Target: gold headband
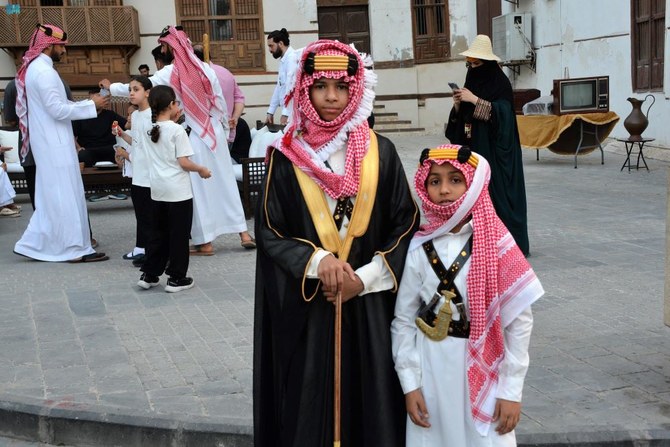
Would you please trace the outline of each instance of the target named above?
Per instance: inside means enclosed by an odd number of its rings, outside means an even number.
[[[443,149],[430,149],[428,152],[428,158],[433,159],[443,159],[458,160],[459,149]],[[471,165],[472,167],[476,169],[478,164],[478,157],[472,152],[467,160],[467,164]]]
[[[347,70],[349,63],[349,56],[329,55],[314,55],[314,71],[342,71]]]
[[[37,26],[39,30],[48,36],[53,37],[62,41],[66,41],[67,39],[67,33],[61,32],[53,29],[53,28],[39,24],[38,26]]]

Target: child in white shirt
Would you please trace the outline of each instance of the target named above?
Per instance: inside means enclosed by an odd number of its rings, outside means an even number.
[[[123,259],[132,260],[134,266],[141,266],[145,258],[145,248],[148,242],[151,225],[152,204],[149,181],[149,161],[147,153],[147,147],[149,140],[148,132],[152,127],[151,114],[148,98],[152,85],[150,80],[143,76],[133,76],[129,84],[129,96],[131,105],[138,107],[129,117],[128,123],[132,123],[132,130],[125,131],[118,126],[111,131],[117,136],[117,141],[122,140],[126,147],[117,149],[117,157],[121,157],[124,161],[124,175],[132,177],[131,194],[136,220],[136,243],[132,251],[123,255]]]
[[[528,347],[532,325],[530,305],[544,293],[541,284],[512,237],[495,213],[488,191],[491,170],[486,160],[463,146],[445,145],[424,152],[414,181],[428,222],[415,235],[410,245],[395,308],[395,318],[391,326],[394,362],[405,396],[408,411],[406,445],[428,447],[491,447],[516,445],[514,429],[520,418],[523,383],[528,366]]]
[[[141,269],[143,273],[138,283],[141,288],[147,289],[158,285],[160,276],[165,272],[169,275],[165,292],[176,292],[194,287],[193,278],[186,276],[189,262],[189,242],[193,211],[193,197],[190,177],[188,171],[196,172],[204,179],[211,177],[211,172],[205,167],[194,163],[189,158],[193,153],[186,130],[174,122],[181,115],[180,105],[172,88],[167,86],[154,86],[149,95],[153,126],[150,133],[150,141],[147,148],[149,163],[149,172],[151,199],[155,202],[153,208],[152,226],[145,261]]]

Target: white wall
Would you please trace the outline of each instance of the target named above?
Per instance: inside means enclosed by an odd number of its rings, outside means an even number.
[[[533,13],[533,45],[537,54],[537,69],[535,74],[526,67],[521,67],[521,74],[514,82],[514,88],[539,88],[543,95],[550,95],[553,80],[563,78],[567,70],[571,78],[598,75],[610,75],[610,109],[618,114],[621,118],[610,137],[627,137],[628,133],[623,126],[623,122],[632,109],[626,98],[631,97],[643,99],[648,92],[636,93],[632,91],[630,0],[559,0],[543,1],[521,0],[518,11]],[[666,30],[664,92],[653,92],[656,102],[649,114],[649,126],[643,135],[656,138],[654,145],[670,148],[670,129],[665,123],[665,118],[670,112],[670,104],[667,93],[670,89],[670,42]],[[644,112],[652,100],[648,100],[643,107]],[[666,16],[666,22],[670,24],[670,17]]]
[[[371,43],[371,55],[375,61],[398,61],[413,59],[413,43],[411,15],[408,9],[409,2],[405,0],[369,0],[369,8],[368,6]]]
[[[165,25],[176,25],[176,11],[174,1],[159,1],[149,2],[145,0],[124,0],[124,6],[133,6],[138,12],[140,36],[140,47],[136,53],[130,58],[130,74],[139,74],[138,67],[141,63],[149,65],[151,73],[156,71],[153,57],[150,51],[158,45],[157,39]]]

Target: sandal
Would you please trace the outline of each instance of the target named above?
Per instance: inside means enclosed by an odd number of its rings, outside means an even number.
[[[204,243],[206,244],[196,245],[189,250],[189,254],[195,256],[211,256],[215,253],[211,243]]]
[[[96,253],[88,254],[76,259],[67,261],[67,262],[72,263],[79,263],[96,262],[109,260],[109,256],[105,255],[105,253],[99,252],[94,252]]]
[[[251,238],[252,239],[241,241],[241,246],[246,249],[254,249],[256,248],[256,244],[255,239]]]
[[[0,216],[7,217],[19,217],[20,215],[20,210],[17,210],[6,207],[4,207],[0,209]]]

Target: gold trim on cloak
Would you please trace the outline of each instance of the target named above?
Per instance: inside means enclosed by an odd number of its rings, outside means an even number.
[[[342,240],[329,208],[324,192],[318,184],[304,172],[294,165],[294,170],[304,198],[310,213],[312,220],[324,249],[336,255],[341,261],[346,261],[350,253],[354,238],[364,235],[368,227],[375,201],[379,176],[379,155],[377,138],[374,132],[370,129],[370,142],[368,150],[362,162],[359,188],[345,238]]]

